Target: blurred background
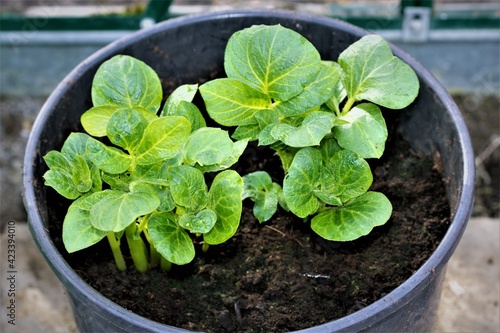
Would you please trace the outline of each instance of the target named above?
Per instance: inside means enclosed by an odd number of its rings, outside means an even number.
[[[9,221],[16,221],[17,264],[19,268],[18,282],[18,308],[16,326],[9,325],[5,315],[0,316],[0,332],[77,332],[64,291],[38,252],[26,227],[26,215],[21,198],[23,154],[32,124],[47,97],[59,82],[79,63],[98,49],[121,37],[160,21],[179,16],[221,10],[251,8],[285,9],[338,18],[380,35],[409,53],[434,74],[448,90],[461,109],[473,141],[477,166],[475,208],[463,239],[449,264],[435,332],[500,332],[500,79],[500,0],[455,1],[449,0],[339,0],[335,1],[263,0],[248,1],[204,0],[0,0],[0,226],[1,254],[6,250],[6,226]],[[2,308],[8,298],[3,288],[0,299]],[[0,287],[5,287],[3,275],[8,270],[2,266]]]

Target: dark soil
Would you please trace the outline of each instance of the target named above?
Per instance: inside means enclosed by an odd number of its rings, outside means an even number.
[[[127,272],[117,271],[107,244],[103,242],[89,249],[66,257],[68,262],[87,282],[105,296],[131,311],[159,322],[183,328],[208,332],[283,332],[315,326],[352,313],[383,297],[408,278],[423,264],[440,242],[449,225],[449,208],[441,178],[433,162],[411,151],[406,142],[399,137],[385,149],[393,154],[373,164],[374,182],[372,189],[386,193],[395,208],[387,225],[375,228],[371,234],[353,242],[341,243],[326,241],[310,232],[309,224],[282,211],[269,223],[259,224],[252,215],[250,201],[244,208],[241,224],[236,236],[223,245],[211,247],[207,253],[200,252],[190,265],[174,266],[168,274],[155,268],[145,274],[137,273],[130,263]],[[255,147],[248,150],[242,160],[249,160],[258,156],[262,162],[257,167],[272,168],[276,160],[269,151]],[[60,225],[53,223],[52,236],[62,251]],[[54,212],[60,221],[62,212]],[[240,168],[251,166],[240,164]]]

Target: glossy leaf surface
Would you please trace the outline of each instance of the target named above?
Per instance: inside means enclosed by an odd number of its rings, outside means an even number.
[[[158,112],[162,97],[162,89],[160,81],[154,70],[142,61],[126,55],[117,55],[103,63],[99,68],[95,74],[92,86],[92,101],[94,106],[116,105],[128,108],[141,107],[154,113]]]
[[[366,193],[350,201],[341,207],[332,207],[316,215],[311,222],[311,228],[319,235],[327,240],[340,241],[348,241],[356,239],[369,233],[375,226],[379,226],[385,224],[390,217],[392,210],[392,206],[390,202],[382,193],[376,192],[366,192]]]
[[[419,88],[419,82],[415,73],[411,67],[401,60],[393,55],[389,44],[381,37],[377,35],[367,35],[351,45],[345,51],[340,54],[338,61],[343,71],[342,82],[349,98],[353,98],[357,101],[366,100],[391,109],[400,109],[406,107],[416,98]]]

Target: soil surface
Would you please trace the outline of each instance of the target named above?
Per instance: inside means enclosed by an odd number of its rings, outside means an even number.
[[[309,224],[285,212],[281,212],[267,223],[259,224],[252,214],[252,203],[246,200],[239,232],[225,244],[212,247],[204,254],[199,243],[196,259],[189,265],[175,266],[167,273],[155,268],[145,274],[136,273],[129,258],[129,267],[125,273],[116,269],[107,243],[102,242],[91,248],[66,257],[70,264],[88,283],[105,296],[129,310],[159,322],[192,330],[210,332],[284,332],[301,329],[321,324],[354,312],[381,298],[411,276],[436,248],[448,227],[450,214],[443,183],[438,172],[439,166],[412,151],[403,139],[398,138],[388,143],[386,156],[372,165],[374,176],[373,190],[384,192],[392,202],[394,210],[391,218],[384,226],[375,228],[371,234],[352,242],[342,243],[325,241],[310,231]],[[255,147],[246,151],[241,161],[251,160],[258,156],[261,162],[257,167],[275,171],[279,175],[276,159],[269,150]],[[61,224],[52,223],[51,234],[62,253],[66,253],[61,244]],[[54,218],[61,222],[66,211],[53,207]],[[248,168],[251,164],[240,164],[238,168]]]

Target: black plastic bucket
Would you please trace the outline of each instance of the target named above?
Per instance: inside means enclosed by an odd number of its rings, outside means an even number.
[[[166,92],[183,83],[201,83],[209,79],[223,75],[223,55],[227,39],[236,31],[255,24],[280,24],[300,32],[316,46],[324,59],[337,59],[340,52],[367,32],[354,26],[337,20],[285,11],[245,11],[213,13],[169,20],[121,39],[98,51],[75,68],[58,86],[46,102],[35,123],[28,143],[24,164],[24,199],[31,231],[36,243],[58,277],[66,287],[72,300],[78,328],[85,332],[185,332],[185,330],[157,323],[135,314],[107,299],[87,284],[75,273],[55,247],[48,232],[48,218],[46,192],[42,176],[47,169],[41,157],[52,149],[59,149],[70,131],[78,129],[81,114],[91,106],[90,92],[93,76],[101,63],[117,54],[127,54],[142,60],[151,66],[161,77]],[[447,193],[452,213],[452,222],[440,245],[426,263],[405,282],[382,299],[348,316],[299,332],[428,332],[432,330],[446,264],[457,245],[469,219],[473,203],[474,181],[474,157],[468,133],[459,110],[445,89],[430,73],[411,57],[395,47],[393,52],[416,70],[421,84],[420,94],[413,105],[401,113],[400,131],[412,144],[414,149],[427,153],[440,152],[443,164],[443,175],[447,180]]]

